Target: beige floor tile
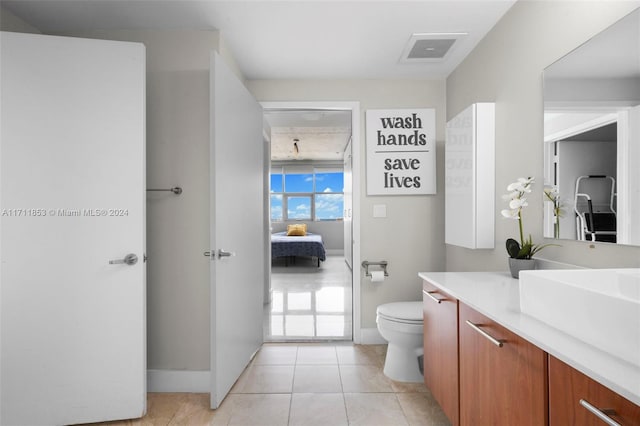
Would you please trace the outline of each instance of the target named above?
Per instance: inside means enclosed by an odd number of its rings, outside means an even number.
[[[401,407],[395,394],[391,393],[370,393],[366,394],[356,393],[346,393],[344,394],[349,424],[355,426],[359,425],[368,426],[406,426],[408,424]]]
[[[298,348],[297,359],[296,364],[300,365],[305,364],[330,364],[335,365],[337,362],[336,347],[332,345],[300,345]]]
[[[286,426],[288,422],[291,394],[234,394],[227,397],[215,415],[211,423],[212,426],[219,426],[223,425],[234,426]]]
[[[209,394],[181,393],[147,393],[147,413],[143,418],[108,422],[94,423],[91,425],[110,426],[147,426],[170,425],[187,425],[192,426],[208,425],[213,416],[213,412],[209,407]]]
[[[232,387],[230,391],[230,393],[241,393],[242,388],[243,388],[246,383],[248,377],[253,367],[253,363],[250,363],[241,374]]]
[[[419,383],[399,382],[391,380],[391,385],[394,392],[399,393],[421,393],[428,392],[428,388],[426,387],[424,383]]]
[[[292,392],[293,379],[294,373],[294,366],[270,365],[252,365],[239,380],[242,380],[234,391],[234,393],[288,393]]]
[[[385,392],[393,392],[391,380],[384,376],[381,368],[374,365],[341,365],[339,366],[343,392],[351,392],[355,393],[368,392],[378,393]]]
[[[396,394],[397,398],[408,421],[411,426],[450,426],[450,423],[441,408],[433,398],[429,391],[424,393],[410,393]]]
[[[184,401],[178,409],[169,423],[170,426],[178,425],[193,426],[208,426],[213,418],[213,412],[210,408],[210,394],[196,394],[192,393],[187,395]]]
[[[297,349],[297,345],[268,344],[265,344],[256,355],[256,356],[253,362],[254,365],[293,365],[296,363]]]
[[[297,365],[295,368],[293,387],[293,393],[342,393],[342,388],[338,365]]]
[[[369,349],[376,353],[377,355],[381,357],[383,361],[386,356],[387,349],[387,345],[385,344],[377,344],[375,345],[367,345]]]
[[[151,424],[157,424],[168,425],[171,420],[183,404],[187,401],[189,394],[185,393],[147,393],[147,413],[143,420],[148,422]]]
[[[343,346],[337,346],[336,350],[339,364],[366,365],[371,365],[382,366],[383,362],[383,358],[372,345],[348,345]]]
[[[326,393],[320,394],[302,393],[292,395],[289,426],[344,426],[348,425],[344,398],[341,393]]]
[[[243,373],[219,409],[209,409],[209,394],[175,393],[148,393],[147,398],[148,406],[147,415],[140,419],[101,423],[102,426],[135,426],[182,425],[186,426],[225,425],[265,426],[276,425],[306,425],[337,426],[350,424],[371,426],[406,425],[450,426],[443,412],[423,383],[409,383],[395,382],[384,376],[382,369],[386,345],[319,344],[274,344],[265,345],[248,368]]]

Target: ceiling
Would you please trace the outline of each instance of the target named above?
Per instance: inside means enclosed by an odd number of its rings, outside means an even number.
[[[342,160],[344,151],[351,137],[351,111],[323,110],[299,110],[271,111],[267,110],[264,115],[265,121],[270,129],[271,143],[271,161],[300,161],[305,160],[316,161],[321,160],[338,161]]]
[[[617,79],[624,78],[640,78],[640,9],[637,9],[621,19],[545,69],[545,78]]]
[[[1,0],[3,7],[44,33],[99,29],[184,29],[219,30],[247,80],[266,79],[371,79],[445,78],[467,55],[513,4],[516,0],[411,0],[343,1],[327,0],[251,1],[177,0],[169,1],[147,0]],[[300,139],[298,159],[335,159],[335,152],[342,152],[350,134],[342,125],[331,124],[332,114],[326,114],[315,121],[290,113],[267,120],[279,120],[277,125],[272,124],[272,150],[278,159],[290,159],[294,137]],[[442,39],[455,40],[442,59],[434,59],[413,50],[418,59],[405,59],[416,40],[425,43],[425,49],[438,50]]]

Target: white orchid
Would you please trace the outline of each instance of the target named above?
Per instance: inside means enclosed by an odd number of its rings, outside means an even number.
[[[509,209],[502,210],[501,213],[505,218],[516,219],[521,220],[521,209],[528,205],[527,200],[524,195],[531,192],[531,186],[535,179],[531,177],[527,178],[517,178],[517,181],[512,183],[507,186],[508,193],[502,196],[503,200],[508,201],[509,205]]]
[[[518,220],[520,237],[520,243],[511,238],[507,240],[507,251],[511,257],[518,258],[528,259],[547,245],[542,246],[533,244],[531,236],[527,239],[524,238],[522,219],[522,209],[528,205],[527,199],[524,195],[532,192],[531,188],[534,181],[534,177],[521,178],[507,186],[508,193],[502,196],[503,200],[508,202],[509,208],[501,210],[502,217]]]
[[[511,219],[519,219],[519,214],[518,210],[508,209],[504,209],[500,211],[503,217]]]
[[[543,191],[546,197],[549,201],[553,203],[553,211],[555,220],[554,225],[554,237],[559,239],[560,227],[560,218],[564,216],[564,211],[560,197],[560,195],[557,187],[553,186],[546,186]]]
[[[517,181],[507,186],[507,190],[512,192],[521,193],[531,193],[531,186],[535,179],[531,177],[527,178],[521,178],[523,177],[517,179]]]

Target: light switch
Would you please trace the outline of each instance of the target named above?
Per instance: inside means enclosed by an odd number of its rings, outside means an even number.
[[[387,217],[386,204],[375,204],[377,205],[373,205],[373,217],[376,218],[383,218]]]

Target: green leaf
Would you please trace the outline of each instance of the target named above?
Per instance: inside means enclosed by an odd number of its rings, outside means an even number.
[[[521,250],[520,244],[514,239],[510,238],[506,240],[506,250],[510,257],[514,258],[518,258],[519,253]]]

